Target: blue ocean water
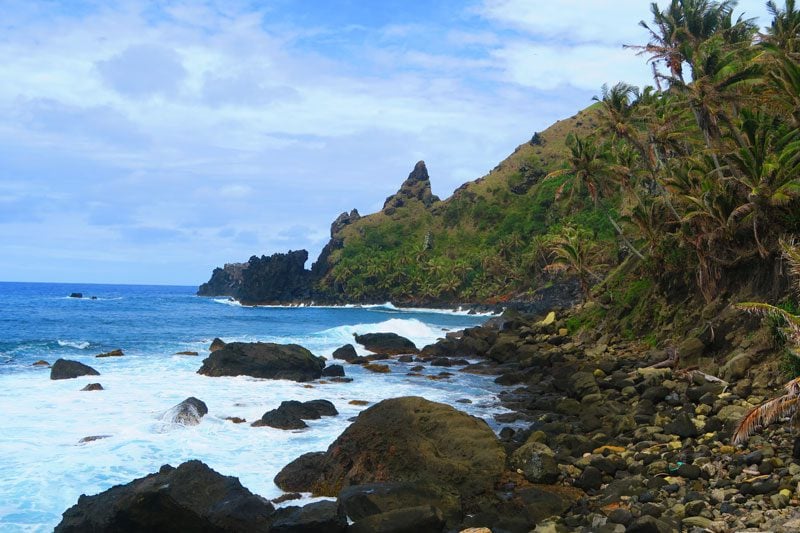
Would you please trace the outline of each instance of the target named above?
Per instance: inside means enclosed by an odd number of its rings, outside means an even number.
[[[492,423],[492,417],[503,410],[496,398],[501,388],[488,377],[457,373],[452,379],[442,381],[407,375],[409,365],[391,360],[391,374],[372,374],[357,365],[344,365],[352,383],[299,383],[239,377],[211,378],[196,374],[214,336],[226,340],[295,342],[327,358],[337,347],[352,341],[353,333],[391,331],[410,338],[421,348],[449,331],[482,323],[487,318],[459,312],[399,309],[391,305],[336,308],[312,307],[242,307],[224,298],[199,298],[191,287],[23,283],[0,283],[0,516],[0,531],[47,531],[57,524],[63,511],[83,493],[90,495],[155,471],[162,465],[198,458],[225,475],[237,476],[252,491],[272,499],[282,493],[271,481],[280,468],[303,452],[323,450],[349,425],[348,419],[366,407],[351,404],[352,399],[373,403],[389,397],[415,395],[453,404]],[[250,427],[249,423],[284,400],[328,399],[335,404],[341,415],[311,422],[310,428],[298,432]],[[176,426],[161,419],[165,411],[190,395],[206,401],[210,412],[197,427]],[[40,358],[53,363],[58,358],[76,359],[97,369],[101,375],[51,382],[48,369],[31,365]],[[95,354],[120,348],[125,356],[97,359]],[[104,391],[86,392],[79,390],[92,381],[102,383]],[[248,419],[247,424],[233,424],[225,419],[231,415]],[[198,357],[175,354],[181,351],[197,351]],[[86,436],[103,436],[90,442],[80,442]],[[69,298],[73,292],[83,292],[83,299]],[[436,374],[442,369],[428,369],[426,374]]]

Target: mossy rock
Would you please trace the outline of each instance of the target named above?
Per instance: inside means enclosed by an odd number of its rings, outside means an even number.
[[[382,401],[360,413],[356,420],[331,444],[326,453],[314,456],[312,461],[304,456],[287,465],[275,478],[276,484],[285,490],[311,492],[319,496],[336,496],[342,488],[354,485],[385,482],[407,482],[422,483],[458,493],[464,498],[472,498],[491,492],[505,465],[506,455],[503,447],[489,426],[482,420],[443,404],[432,402],[420,397],[401,397]]]

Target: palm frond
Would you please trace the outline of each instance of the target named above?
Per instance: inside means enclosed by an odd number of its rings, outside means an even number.
[[[753,408],[745,415],[733,432],[732,441],[734,445],[742,443],[757,430],[766,426],[779,419],[792,415],[797,411],[799,398],[795,395],[786,394],[786,395],[766,401],[760,405]]]

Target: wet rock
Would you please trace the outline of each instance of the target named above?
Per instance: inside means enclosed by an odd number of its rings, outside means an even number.
[[[367,517],[354,523],[347,529],[348,533],[384,533],[415,532],[426,533],[441,532],[445,526],[445,521],[440,510],[430,505],[418,506],[393,510]]]
[[[99,383],[91,383],[82,388],[81,391],[97,391],[104,390],[103,386]]]
[[[209,348],[209,352],[212,353],[222,348],[227,344],[219,338],[214,338],[211,343]]]
[[[209,376],[230,376],[245,375],[259,378],[274,379],[285,379],[301,382],[310,381],[321,377],[324,363],[305,348],[296,344],[252,343],[232,342],[213,352],[209,357],[205,359],[198,373]]]
[[[71,379],[86,375],[101,375],[96,370],[85,364],[75,361],[62,359],[58,359],[51,367],[50,379],[52,380]]]
[[[644,515],[634,520],[625,530],[625,533],[672,533],[678,530],[671,525],[671,524],[648,515]]]
[[[335,359],[343,360],[347,362],[351,362],[358,357],[355,348],[351,344],[347,344],[333,351],[332,357]]]
[[[161,419],[166,422],[190,426],[199,424],[202,417],[208,413],[208,408],[204,402],[194,397],[189,397],[172,408],[162,415]]]
[[[50,363],[44,360],[39,360],[33,363],[32,362],[32,366],[43,367],[50,367]]]
[[[342,365],[335,364],[333,365],[329,365],[325,367],[322,371],[322,377],[344,377],[345,373],[344,369]]]
[[[176,352],[175,355],[198,356],[200,354],[199,353],[195,351],[178,351],[180,352]]]
[[[148,531],[225,531],[268,532],[274,508],[268,501],[244,488],[236,478],[223,476],[216,472],[200,461],[192,460],[174,468],[168,465],[163,466],[158,473],[137,479],[125,485],[118,485],[94,496],[81,496],[76,504],[64,512],[62,520],[55,528],[56,533],[82,533],[88,531],[113,531],[122,533]]]
[[[679,466],[676,472],[677,475],[691,480],[695,480],[699,478],[701,474],[701,469],[697,466],[692,464],[688,464],[684,463]]]
[[[384,364],[378,364],[370,363],[363,366],[366,370],[376,373],[390,373],[390,369],[388,365]]]
[[[375,483],[377,484],[358,485],[345,488],[339,493],[339,500],[342,504],[348,517],[353,521],[357,522],[367,517],[401,509],[422,506],[432,506],[439,510],[449,524],[454,524],[461,520],[461,507],[459,495],[428,486],[414,483]]]
[[[363,335],[355,335],[355,341],[360,344],[366,349],[377,354],[388,355],[417,354],[419,351],[412,341],[394,333],[368,333]]]
[[[490,491],[505,466],[505,452],[500,442],[486,423],[448,406],[416,397],[405,397],[385,400],[361,412],[354,422],[333,442],[326,453],[302,456],[285,467],[275,478],[276,484],[284,490],[298,491],[333,496],[343,487],[378,482],[414,482],[433,485],[459,493],[463,497],[473,497]]]
[[[744,377],[746,373],[753,364],[752,358],[747,354],[740,354],[731,358],[720,370],[720,377],[728,381],[734,381]]]
[[[246,419],[239,417],[234,416],[232,417],[225,417],[225,420],[227,420],[235,424],[239,424],[247,422],[246,421]]]
[[[74,298],[79,299],[83,298],[83,294],[79,292],[72,292],[69,296],[70,298]]]
[[[313,533],[318,532],[343,533],[347,528],[347,519],[338,503],[334,501],[320,501],[300,507],[289,507],[278,509],[275,514],[273,523],[269,529],[270,533]]]
[[[78,443],[83,444],[100,440],[111,437],[111,435],[92,435],[94,436],[89,436],[81,438]]]
[[[108,352],[103,353],[95,355],[96,358],[119,357],[124,356],[124,352],[120,349],[115,349]]]
[[[257,427],[267,426],[279,429],[302,429],[308,427],[304,420],[313,420],[321,418],[321,416],[334,416],[339,414],[332,403],[326,400],[314,400],[306,402],[290,401],[283,401],[278,408],[267,412],[250,426]]]

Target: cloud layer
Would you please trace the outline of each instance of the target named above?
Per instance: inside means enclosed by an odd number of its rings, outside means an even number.
[[[403,2],[343,2],[307,10],[304,3],[196,2],[54,3],[6,0],[0,50],[0,111],[6,119],[0,125],[0,280],[183,283],[203,282],[214,265],[259,254],[306,247],[313,257],[326,240],[329,223],[339,212],[356,207],[363,213],[378,209],[420,158],[428,163],[435,193],[447,197],[461,182],[479,177],[535,132],[589,104],[603,82],[649,82],[647,65],[620,45],[647,39],[637,22],[649,15],[640,2],[487,0],[469,5],[449,0],[432,6]]]

